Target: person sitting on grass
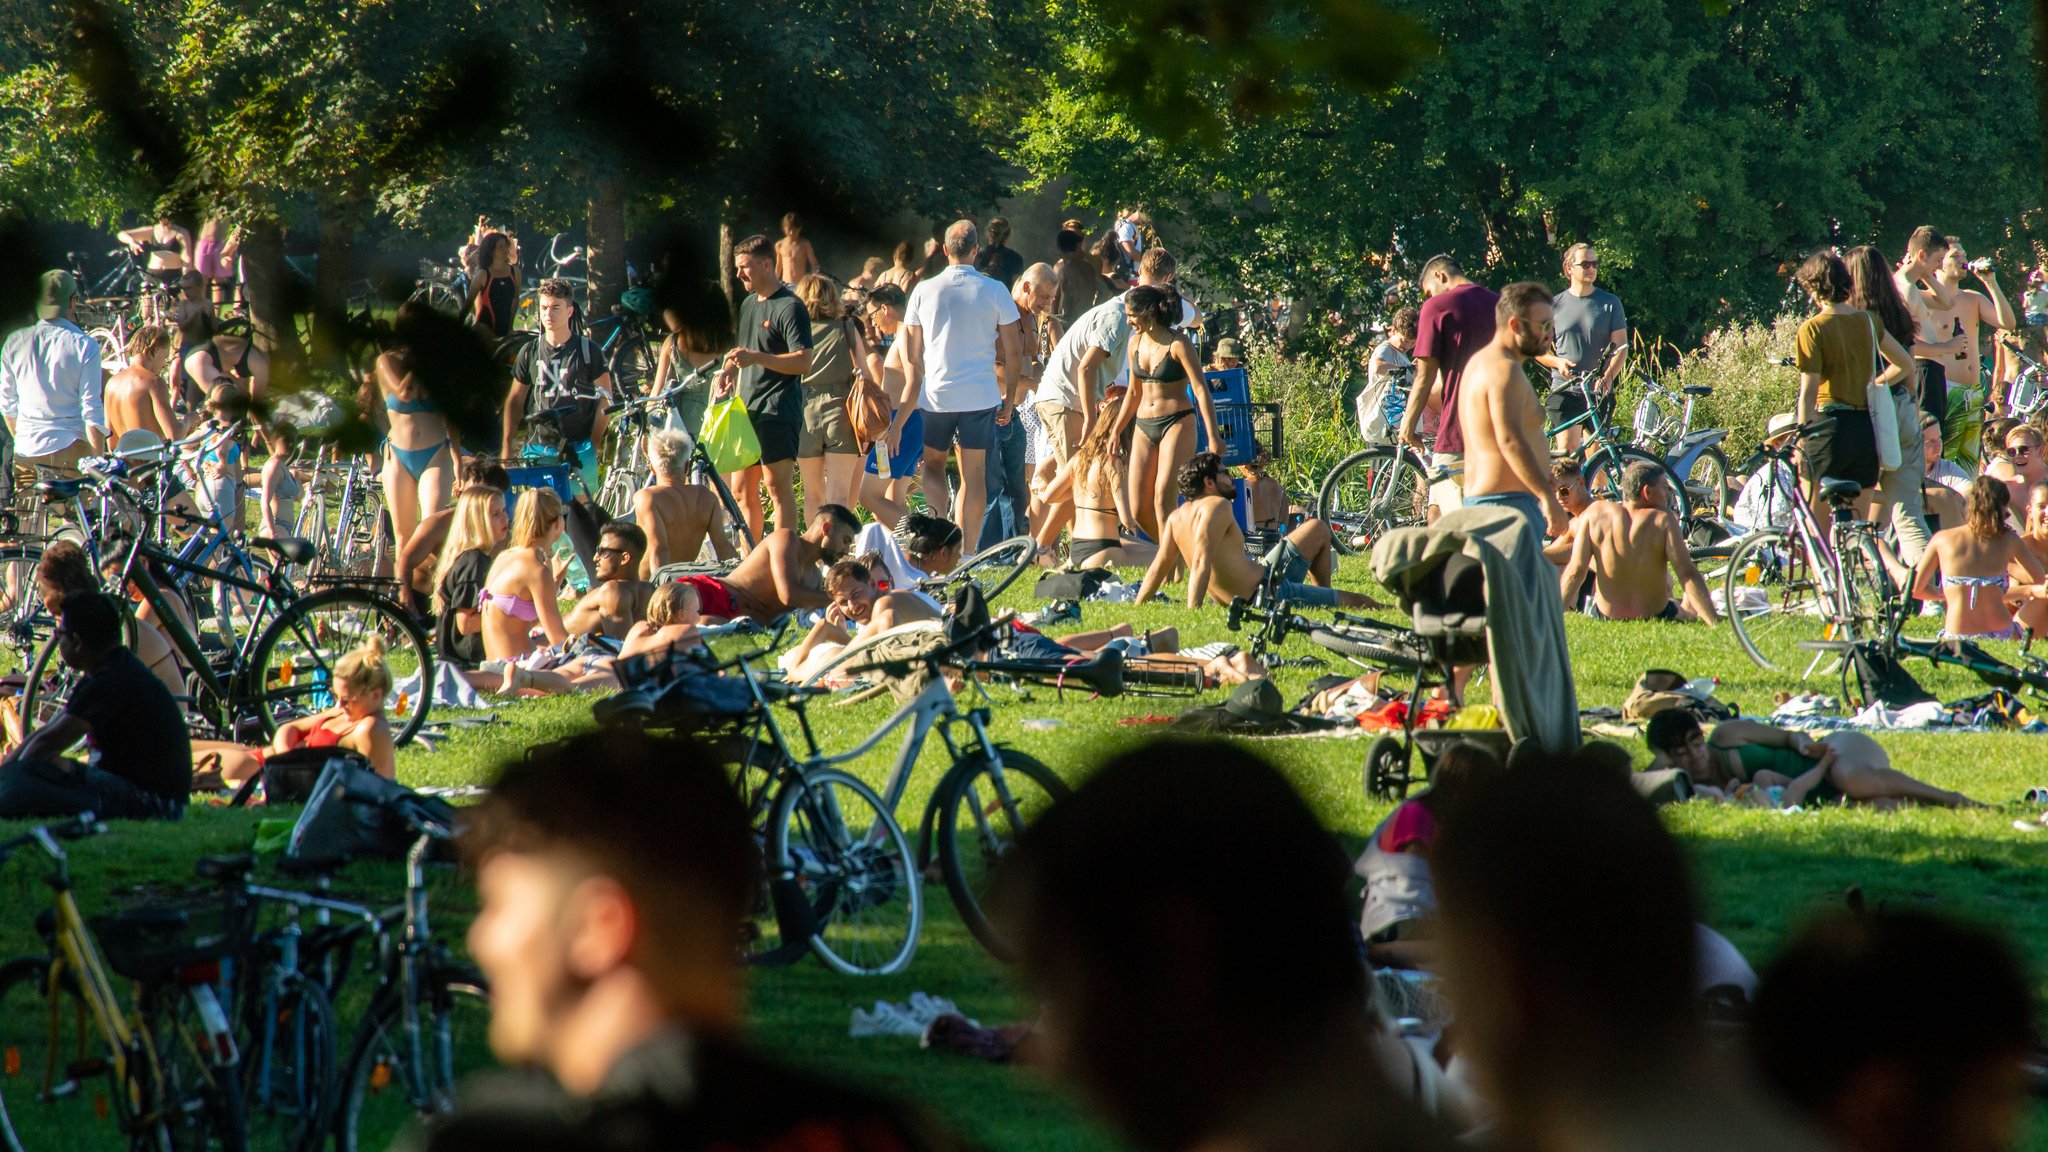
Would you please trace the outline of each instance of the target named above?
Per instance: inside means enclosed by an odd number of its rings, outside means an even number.
[[[433,576],[436,658],[461,671],[476,688],[488,687],[488,678],[479,678],[473,671],[486,660],[480,599],[494,559],[509,534],[511,524],[502,490],[475,484],[463,490],[448,522]]]
[[[1719,723],[1709,736],[1690,711],[1672,708],[1652,715],[1644,734],[1652,756],[1651,769],[1682,768],[1699,794],[1713,799],[1737,799],[1773,807],[1810,806],[1836,802],[1889,810],[1907,803],[1956,808],[1983,806],[1965,795],[1926,784],[1892,768],[1887,753],[1871,736],[1858,732],[1833,732],[1818,742],[1803,734],[1740,718]],[[1773,788],[1783,789],[1774,804],[1753,793]]]
[[[1269,538],[1276,538],[1282,533],[1291,510],[1284,487],[1278,479],[1270,475],[1271,459],[1269,451],[1263,445],[1257,451],[1253,459],[1241,468],[1243,478],[1249,490],[1247,494],[1251,525],[1255,532],[1269,534]]]
[[[540,629],[549,644],[564,645],[569,634],[560,614],[558,599],[559,582],[553,566],[553,546],[566,529],[562,502],[554,491],[545,488],[523,491],[514,509],[509,544],[493,559],[477,604],[482,614],[482,633],[487,662],[510,662],[534,652],[533,630]]]
[[[693,443],[685,432],[663,428],[649,437],[648,448],[653,480],[634,495],[634,523],[642,527],[647,539],[639,576],[651,580],[662,567],[672,563],[697,561],[707,539],[717,560],[733,561],[738,553],[724,526],[724,508],[710,487],[689,481],[689,462]]]
[[[1097,420],[1074,453],[1058,467],[1053,477],[1037,494],[1043,506],[1071,509],[1067,563],[1077,569],[1149,565],[1156,556],[1156,546],[1123,529],[1132,520],[1124,490],[1119,437],[1114,420]],[[1058,539],[1064,517],[1046,516],[1037,537],[1041,554],[1048,554]]]
[[[1354,870],[1365,882],[1360,930],[1367,943],[1367,954],[1372,963],[1381,967],[1422,968],[1438,958],[1431,928],[1436,908],[1429,858],[1440,824],[1462,804],[1497,780],[1504,768],[1491,750],[1463,741],[1447,749],[1430,772],[1428,789],[1401,804],[1371,832],[1365,851],[1355,861]]]
[[[1565,459],[1554,462],[1552,466],[1553,487],[1570,521],[1564,533],[1546,542],[1543,549],[1545,557],[1562,570],[1568,563],[1584,514],[1598,499],[1591,491],[1584,477],[1582,465],[1577,460]],[[1589,596],[1591,583],[1590,574],[1585,585]]]
[[[1962,640],[2021,640],[2027,635],[2008,602],[2023,603],[2048,595],[2048,571],[2028,543],[2008,522],[2009,486],[1992,476],[1979,476],[1971,484],[1964,523],[1935,533],[1912,581],[1914,598],[1927,601],[1945,600],[1943,638]],[[2026,577],[2027,583],[2014,584],[2012,574],[2016,569]]]
[[[0,763],[0,819],[65,817],[90,812],[104,818],[177,820],[183,816],[192,781],[190,743],[183,715],[169,691],[122,642],[123,622],[119,604],[102,592],[75,591],[62,599],[55,634],[61,660],[82,676],[57,716],[28,735],[19,751]],[[89,760],[82,764],[62,757],[83,738],[89,741]]]
[[[610,1152],[796,1151],[923,1152],[953,1146],[907,1113],[870,1095],[772,1064],[746,1049],[744,977],[735,940],[754,912],[761,888],[760,853],[744,809],[710,749],[607,730],[513,759],[464,821],[461,844],[477,885],[477,912],[468,929],[467,949],[491,988],[487,1043],[498,1060],[520,1072],[462,1093],[454,1111],[429,1119],[423,1138],[401,1145],[429,1152],[523,1152],[545,1149],[604,1149]]]
[[[1729,515],[1730,523],[1741,534],[1764,530],[1786,530],[1792,525],[1794,503],[1790,494],[1800,490],[1795,469],[1801,459],[1795,446],[1791,464],[1774,458],[1766,461],[1744,482]],[[1767,422],[1764,446],[1774,450],[1782,449],[1793,437],[1799,425],[1797,413],[1787,412],[1773,415]]]
[[[358,754],[384,779],[395,779],[395,743],[385,708],[393,683],[383,642],[373,635],[368,644],[341,657],[335,664],[329,683],[335,706],[281,725],[269,746],[255,747],[220,741],[195,741],[192,746],[195,769],[195,790],[209,790],[221,785],[234,786],[261,772],[267,756],[302,748],[334,748]]]
[[[1641,460],[1627,467],[1622,478],[1627,504],[1599,501],[1589,507],[1577,529],[1571,559],[1560,580],[1560,594],[1567,605],[1573,604],[1589,571],[1595,582],[1586,611],[1594,619],[1718,622],[1706,581],[1690,557],[1679,518],[1667,509],[1672,495],[1667,473],[1655,463]],[[1671,596],[1670,573],[1677,572],[1686,603],[1683,609]]]
[[[828,504],[821,507],[803,534],[783,527],[767,534],[730,573],[720,576],[689,574],[676,581],[697,587],[706,623],[721,623],[743,616],[764,623],[793,610],[823,608],[832,601],[821,581],[819,563],[830,565],[846,557],[862,523],[844,506]]]
[[[462,494],[474,488],[492,489],[500,500],[510,487],[509,475],[503,465],[493,457],[473,456],[465,459],[458,472],[457,484],[449,505],[426,515],[398,551],[396,565],[402,604],[417,616],[424,617],[435,592],[437,562],[456,516],[456,507]]]
[[[1187,570],[1187,607],[1198,608],[1212,600],[1226,606],[1237,596],[1252,600],[1271,577],[1279,576],[1278,600],[1301,606],[1355,608],[1384,607],[1366,596],[1330,586],[1334,562],[1330,529],[1322,520],[1308,519],[1291,531],[1258,563],[1246,554],[1244,538],[1231,510],[1234,485],[1217,454],[1205,451],[1190,458],[1177,475],[1179,490],[1185,501],[1168,516],[1162,528],[1159,549],[1144,578],[1135,602],[1142,605],[1152,599],[1167,580]]]
[[[644,532],[631,522],[613,521],[600,530],[598,545],[592,552],[595,583],[563,620],[570,635],[599,634],[614,640],[623,640],[634,624],[644,619],[655,586],[639,576],[648,541]]]
[[[74,592],[103,590],[93,574],[91,560],[81,546],[69,540],[58,539],[47,546],[36,566],[35,577],[39,593],[46,610],[54,617],[66,596]],[[135,654],[159,681],[175,696],[185,693],[184,671],[175,651],[156,625],[147,620],[137,619],[133,630]]]
[[[633,625],[621,647],[620,658],[671,651],[677,648],[688,649],[702,644],[700,632],[701,616],[699,597],[695,588],[687,584],[667,583],[657,587],[648,605],[646,619]]]

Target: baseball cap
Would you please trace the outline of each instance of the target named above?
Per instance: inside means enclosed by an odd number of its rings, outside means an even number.
[[[54,269],[44,273],[40,279],[37,314],[40,319],[49,320],[61,315],[71,299],[77,295],[77,285],[74,277],[69,271]]]
[[[1217,342],[1215,349],[1215,356],[1222,357],[1242,358],[1239,343],[1233,338],[1225,338]]]

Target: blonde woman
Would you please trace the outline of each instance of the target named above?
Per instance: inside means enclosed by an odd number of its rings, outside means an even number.
[[[804,490],[805,522],[825,503],[853,507],[864,460],[847,413],[847,401],[858,376],[876,382],[869,372],[868,348],[858,325],[845,315],[839,291],[830,279],[816,274],[804,277],[795,288],[811,319],[811,370],[802,378],[803,424],[797,448],[797,462]]]
[[[368,644],[341,657],[334,666],[329,684],[335,706],[281,726],[268,747],[254,747],[219,741],[192,741],[195,771],[218,770],[222,785],[237,785],[260,772],[267,757],[300,748],[335,748],[362,756],[379,776],[395,780],[395,741],[384,709],[393,684],[382,640],[372,636]],[[202,785],[195,777],[195,790]]]
[[[565,531],[562,501],[551,489],[531,489],[521,494],[513,514],[509,543],[493,560],[476,603],[482,614],[482,638],[487,662],[512,661],[534,652],[532,633],[536,625],[543,631],[549,644],[562,645],[569,638],[559,610],[557,578],[552,565],[552,547]]]
[[[474,669],[485,660],[482,614],[479,602],[494,559],[510,531],[510,518],[505,509],[505,492],[495,487],[478,485],[465,489],[457,499],[433,576],[437,658],[459,669]]]
[[[648,607],[646,620],[634,624],[623,643],[620,654],[622,658],[648,653],[668,651],[678,647],[686,649],[700,644],[701,600],[696,586],[683,583],[668,583],[658,587]]]

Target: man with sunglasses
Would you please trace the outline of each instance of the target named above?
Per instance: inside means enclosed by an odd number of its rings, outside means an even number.
[[[1574,375],[1593,370],[1608,347],[1616,348],[1594,386],[1595,399],[1604,404],[1610,397],[1627,360],[1628,328],[1624,306],[1614,294],[1596,286],[1599,260],[1591,244],[1579,243],[1568,249],[1563,263],[1569,287],[1552,298],[1555,350],[1536,359],[1553,372],[1545,409],[1552,426],[1585,414],[1588,402],[1579,388],[1567,386]],[[1555,443],[1561,451],[1575,451],[1586,437],[1584,424],[1559,432]]]
[[[1509,285],[1497,298],[1494,338],[1470,358],[1458,400],[1458,418],[1466,433],[1463,505],[1499,506],[1522,516],[1533,534],[1527,546],[1540,549],[1544,536],[1562,536],[1570,523],[1555,490],[1543,437],[1542,412],[1522,365],[1551,351],[1552,316],[1548,290],[1533,281]]]
[[[647,547],[647,536],[637,525],[621,521],[607,524],[600,533],[598,545],[592,552],[595,581],[587,594],[564,618],[565,629],[573,636],[595,633],[623,641],[633,624],[644,619],[655,585],[639,577],[641,562]]]

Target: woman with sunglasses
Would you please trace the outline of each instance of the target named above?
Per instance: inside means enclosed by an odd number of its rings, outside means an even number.
[[[2031,486],[2048,479],[2048,461],[2043,452],[2044,437],[2040,427],[2022,422],[2013,426],[2003,440],[2004,451],[1988,465],[1986,474],[2004,482],[2008,488],[2009,503],[2024,508]]]

